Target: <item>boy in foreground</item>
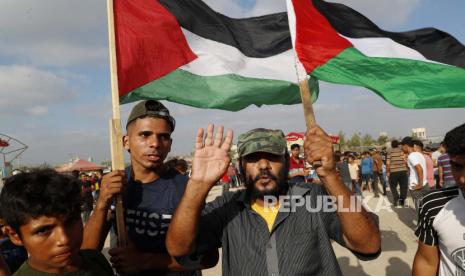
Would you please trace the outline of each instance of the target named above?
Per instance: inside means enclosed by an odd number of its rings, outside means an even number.
[[[81,209],[80,184],[78,180],[69,176],[61,175],[48,168],[27,173],[22,173],[7,179],[0,196],[1,214],[6,223],[6,231],[14,244],[24,246],[28,252],[29,257],[14,275],[48,275],[65,274],[69,276],[78,275],[114,275],[112,269],[103,255],[95,250],[80,250],[83,236],[83,227],[81,219]]]

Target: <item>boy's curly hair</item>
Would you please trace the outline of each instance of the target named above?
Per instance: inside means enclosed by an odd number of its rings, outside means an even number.
[[[465,124],[463,124],[449,131],[446,135],[444,141],[444,145],[448,154],[453,156],[458,155],[465,155]]]
[[[0,212],[2,219],[20,235],[19,227],[27,223],[30,218],[37,218],[41,216],[56,217],[63,217],[67,219],[79,218],[81,210],[81,202],[80,181],[74,177],[60,174],[50,169],[36,169],[30,172],[21,173],[6,179],[5,184],[0,196]]]

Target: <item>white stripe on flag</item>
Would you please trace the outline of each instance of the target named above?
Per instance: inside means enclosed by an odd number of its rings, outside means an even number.
[[[194,74],[202,76],[214,76],[219,75],[234,74],[246,77],[266,79],[282,80],[296,83],[295,68],[293,51],[289,50],[278,55],[266,58],[253,58],[247,57],[234,47],[228,45],[204,38],[192,33],[185,29],[182,30],[185,36],[191,49],[199,58],[179,68]]]
[[[439,63],[426,59],[422,54],[417,51],[413,49],[403,45],[389,38],[351,38],[340,35],[351,42],[354,46],[357,49],[365,55],[371,57],[401,58],[421,61],[433,63]]]

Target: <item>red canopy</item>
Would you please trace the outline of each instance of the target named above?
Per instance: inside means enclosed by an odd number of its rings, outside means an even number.
[[[71,172],[76,170],[79,171],[95,171],[107,168],[105,167],[85,160],[77,159],[71,163],[65,164],[60,166],[55,169],[58,172]]]
[[[286,135],[286,140],[289,142],[293,142],[302,139],[304,139],[305,133],[306,132],[291,132]],[[333,144],[339,144],[340,140],[340,137],[336,135],[329,135],[331,139]]]
[[[9,142],[0,138],[0,147],[8,147],[9,146]]]

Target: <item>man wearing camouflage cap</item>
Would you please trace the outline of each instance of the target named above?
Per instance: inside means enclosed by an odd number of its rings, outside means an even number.
[[[223,126],[219,127],[215,137],[213,126],[209,125],[204,138],[204,130],[200,128],[197,135],[192,172],[186,190],[170,225],[166,241],[168,250],[172,256],[177,256],[180,263],[187,267],[196,267],[195,260],[213,248],[222,247],[222,257],[223,275],[342,275],[332,248],[331,239],[352,250],[358,257],[375,258],[380,251],[380,237],[379,230],[373,217],[362,208],[357,211],[344,211],[339,207],[347,208],[350,204],[350,193],[342,182],[336,171],[331,139],[320,127],[311,128],[307,133],[304,148],[308,162],[321,161],[321,166],[316,169],[323,185],[294,186],[290,188],[288,184],[288,173],[289,159],[284,134],[279,130],[255,129],[239,136],[238,142],[239,168],[246,184],[246,189],[235,193],[227,193],[203,207],[208,193],[225,171],[230,161],[228,153],[233,139],[232,131],[228,131],[223,140]],[[337,211],[319,210],[311,212],[303,204],[299,204],[291,198],[285,206],[284,201],[274,201],[271,207],[265,205],[270,198],[289,196],[302,198],[314,204],[319,196],[328,194],[342,198],[341,205],[337,207]]]
[[[130,242],[128,246],[112,248],[109,252],[111,256],[110,261],[118,273],[136,275],[196,275],[196,271],[185,271],[167,252],[165,245],[166,232],[172,216],[179,202],[187,184],[187,176],[165,166],[164,161],[170,151],[172,142],[171,135],[175,128],[175,121],[165,106],[156,100],[141,101],[134,106],[127,121],[126,127],[127,133],[123,138],[124,148],[130,153],[131,165],[126,171],[115,171],[103,176],[100,195],[93,213],[89,221],[85,226],[82,248],[102,249],[105,238],[108,234],[111,223],[111,219],[107,217],[110,205],[115,195],[122,192],[124,186],[123,200],[125,224]],[[209,265],[213,266],[217,261],[217,251]],[[205,267],[209,267],[208,262],[204,262]]]

